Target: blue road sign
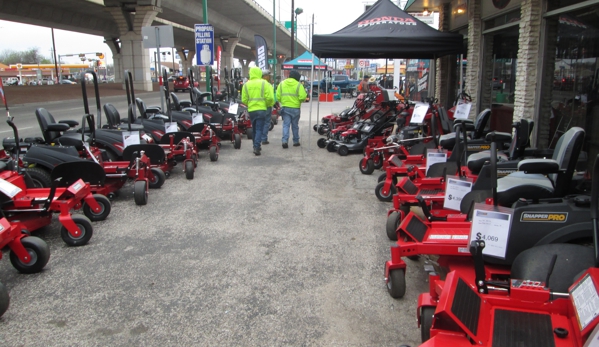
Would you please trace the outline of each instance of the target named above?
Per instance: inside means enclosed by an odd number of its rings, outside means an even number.
[[[201,66],[212,65],[214,62],[214,27],[209,24],[195,24],[195,32],[196,54],[196,63]]]

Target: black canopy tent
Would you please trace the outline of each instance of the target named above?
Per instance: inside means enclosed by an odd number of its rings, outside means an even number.
[[[432,59],[451,54],[463,54],[463,36],[459,34],[438,31],[403,11],[389,0],[378,0],[371,8],[352,23],[344,28],[332,34],[320,35],[313,35],[313,51],[316,56],[330,58],[360,58],[369,59],[392,58],[403,58]]]

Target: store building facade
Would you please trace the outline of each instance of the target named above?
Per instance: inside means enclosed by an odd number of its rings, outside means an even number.
[[[439,11],[440,21],[439,30],[463,33],[467,51],[462,64],[462,77],[463,90],[471,96],[473,101],[471,118],[485,108],[491,108],[493,113],[492,128],[508,132],[512,122],[522,118],[533,119],[535,126],[531,137],[533,146],[544,148],[554,146],[563,132],[574,125],[586,130],[584,149],[591,159],[599,153],[599,108],[597,104],[599,97],[599,0],[582,1],[576,0],[411,0],[406,7],[407,11]],[[460,68],[459,57],[451,56],[437,59],[436,96],[449,107],[460,90]]]

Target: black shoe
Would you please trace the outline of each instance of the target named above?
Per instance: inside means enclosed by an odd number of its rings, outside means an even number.
[[[298,147],[296,146],[300,146],[300,145],[299,141],[298,143],[294,143],[293,146]]]
[[[288,143],[283,143],[282,146],[285,150],[286,149],[288,148]]]
[[[264,145],[268,145],[269,143],[269,141],[263,141],[262,144]]]
[[[259,148],[255,148],[257,149],[254,149],[254,153],[256,156],[260,156],[261,154],[261,150]]]

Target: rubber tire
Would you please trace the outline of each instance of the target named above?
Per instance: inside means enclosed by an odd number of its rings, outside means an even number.
[[[387,289],[390,296],[394,298],[402,298],[405,294],[406,288],[405,273],[403,269],[393,269],[395,270],[390,270],[389,274],[389,278],[387,284]]]
[[[434,318],[434,314],[436,309],[435,307],[428,306],[424,306],[421,310],[421,322],[420,326],[421,334],[421,340],[423,343],[430,339],[430,330],[432,326]]]
[[[166,180],[166,174],[159,168],[155,168],[155,167],[150,169],[153,174],[155,179],[154,180],[148,179],[150,189],[157,189],[162,187]]]
[[[341,156],[347,156],[349,154],[349,150],[347,146],[343,145],[342,145],[338,147],[337,153]]]
[[[251,128],[247,128],[246,131],[247,138],[250,140],[253,140],[253,129]]]
[[[389,239],[393,241],[397,241],[398,239],[396,231],[401,221],[401,216],[399,212],[395,211],[394,211],[389,214],[389,215],[386,222],[386,232]]]
[[[218,154],[214,145],[212,148],[211,146],[209,151],[210,153],[210,161],[212,161],[213,162],[218,160]]]
[[[371,174],[374,172],[374,164],[372,159],[368,159],[366,163],[366,167],[363,167],[362,162],[363,162],[363,158],[361,158],[359,162],[359,168],[361,173],[366,175],[370,175]]]
[[[317,141],[317,146],[320,148],[325,148],[327,146],[326,139],[324,138],[319,138]]]
[[[50,257],[50,249],[45,241],[37,237],[32,236],[28,236],[21,239],[22,246],[31,254],[34,253],[36,257],[28,264],[23,264],[13,251],[10,252],[10,261],[14,268],[21,273],[30,274],[40,272],[45,266],[47,264]]]
[[[274,129],[274,125],[275,125],[274,121],[271,120],[270,123],[269,127],[269,131],[272,131]]]
[[[76,239],[72,237],[67,229],[63,225],[61,228],[61,237],[66,244],[70,246],[81,246],[87,244],[93,235],[93,227],[90,220],[85,216],[77,214],[73,214],[72,217],[74,223],[81,229],[82,235]]]
[[[7,289],[0,281],[0,317],[6,312],[9,307],[10,301],[10,297]]]
[[[337,151],[337,149],[335,149],[335,142],[329,142],[327,145],[327,151],[332,152],[330,153]]]
[[[51,174],[45,169],[37,167],[33,167],[31,168],[27,168],[26,171],[29,174],[35,186],[30,188],[50,188],[52,184]]]
[[[136,205],[146,205],[148,200],[147,184],[145,180],[139,180],[141,181],[136,181],[134,184],[134,198]]]
[[[319,124],[314,124],[313,126],[313,130],[316,131],[317,131],[318,125]]]
[[[317,130],[317,133],[320,135],[325,135],[326,133],[326,131],[324,127],[323,126],[319,126]]]
[[[193,161],[189,160],[187,161],[185,161],[184,168],[186,177],[188,180],[192,180],[194,177],[194,166]]]
[[[387,172],[383,173],[380,175],[379,176],[377,179],[378,184],[379,183],[382,182],[386,180],[386,173]]]
[[[111,210],[111,203],[109,199],[105,196],[100,194],[94,194],[93,196],[102,209],[99,213],[93,212],[88,204],[83,204],[83,214],[93,222],[105,220],[108,215],[110,214]]]
[[[374,169],[377,170],[382,168],[383,164],[383,158],[382,154],[378,154],[379,158],[378,162],[375,162],[373,158],[373,161]]]
[[[394,185],[391,185],[391,187],[388,195],[384,196],[381,192],[385,183],[384,181],[378,183],[375,189],[375,194],[377,198],[381,201],[385,201],[388,202],[392,201],[392,199],[393,195],[397,193]]]
[[[234,134],[234,149],[240,149],[241,147],[241,136],[238,134]]]

